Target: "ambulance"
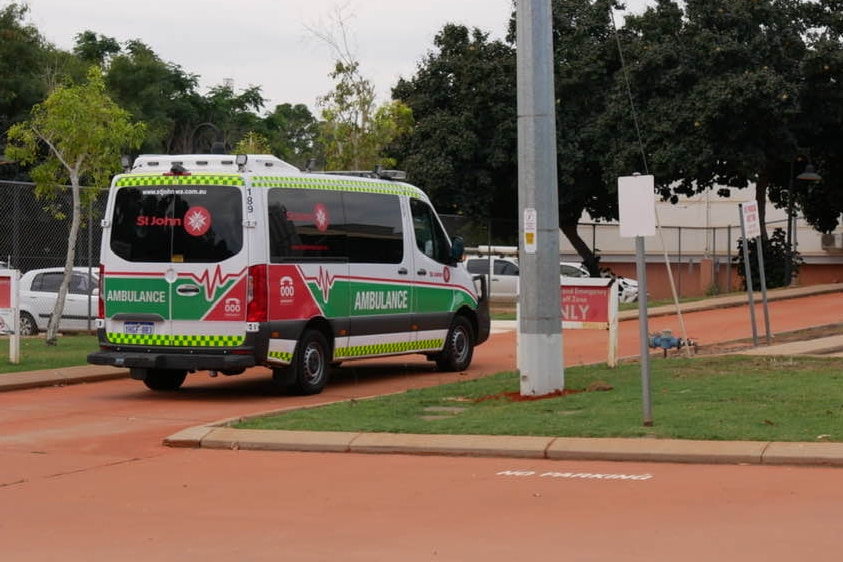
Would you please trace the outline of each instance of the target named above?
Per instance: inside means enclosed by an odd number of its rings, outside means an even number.
[[[141,155],[112,180],[102,227],[99,303],[97,326],[99,350],[88,355],[88,363],[128,368],[132,378],[157,391],[179,390],[189,372],[207,371],[212,375],[237,375],[254,366],[268,366],[275,381],[305,395],[323,391],[331,369],[346,361],[407,354],[424,354],[441,371],[461,371],[469,368],[475,347],[488,339],[490,323],[485,279],[472,276],[462,263],[464,248],[461,238],[450,240],[425,192],[401,180],[400,173],[309,173],[269,155]]]

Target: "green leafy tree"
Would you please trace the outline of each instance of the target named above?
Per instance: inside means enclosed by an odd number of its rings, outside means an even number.
[[[600,127],[608,100],[608,93],[615,84],[621,68],[610,11],[617,3],[613,0],[553,0],[553,47],[554,53],[557,135],[557,158],[560,229],[580,256],[592,275],[597,276],[601,272],[598,257],[580,237],[576,228],[585,210],[596,220],[609,220],[617,218],[617,177],[607,177],[605,157],[600,147],[615,135],[614,129]]]
[[[64,304],[75,258],[76,242],[81,221],[82,208],[96,196],[97,189],[81,190],[82,181],[86,181],[95,186],[106,186],[114,173],[119,171],[120,156],[123,150],[139,146],[145,130],[145,125],[131,123],[127,112],[115,104],[106,94],[104,81],[99,67],[91,67],[86,84],[60,87],[50,94],[45,101],[33,107],[29,120],[15,125],[8,132],[7,157],[26,165],[34,165],[32,176],[36,184],[36,193],[42,196],[49,196],[70,182],[73,207],[64,277],[47,330],[47,345],[56,345],[59,320]]]
[[[804,104],[810,83],[806,80],[806,64],[812,57],[812,46],[807,42],[808,2],[797,0],[687,0],[683,9],[673,0],[662,0],[639,17],[628,18],[624,36],[632,92],[640,116],[644,150],[650,172],[655,175],[662,197],[676,199],[677,195],[690,195],[719,186],[721,196],[754,183],[762,218],[768,194],[774,202],[785,205],[794,163],[817,150],[811,130],[820,124],[820,115],[808,116]],[[633,136],[627,95],[619,83],[614,92],[613,114],[606,122],[624,123],[613,147],[626,144],[628,149],[616,151],[615,166],[642,171],[642,156],[628,147],[639,146]],[[831,76],[823,77],[827,88]]]
[[[162,60],[150,47],[138,40],[132,40],[110,58],[104,74],[109,93],[115,101],[136,119],[147,124],[147,132],[141,151],[155,153],[182,153],[191,151],[194,131],[198,124],[211,119],[205,115],[207,103],[197,91],[198,77],[186,72],[179,66]],[[88,35],[77,36],[77,50],[93,50],[79,43]],[[99,42],[111,46],[113,40],[100,38]]]
[[[89,29],[75,36],[75,45],[73,49],[73,54],[89,65],[94,64],[103,67],[107,66],[109,59],[120,52],[121,48],[119,42],[113,38],[97,34]]]
[[[259,133],[249,132],[241,138],[241,139],[236,145],[233,150],[235,154],[270,154],[271,150],[268,139]]]
[[[350,48],[350,34],[343,6],[334,12],[333,30],[308,28],[314,36],[330,48],[335,58],[334,67],[329,75],[335,82],[334,88],[317,100],[321,118],[319,126],[318,144],[324,154],[325,168],[331,170],[371,170],[378,166],[391,169],[396,162],[388,153],[395,141],[412,130],[414,117],[409,107],[399,101],[393,101],[378,107],[374,85],[360,73],[360,63]]]
[[[815,229],[821,232],[830,232],[839,226],[843,207],[843,102],[843,11],[843,0],[821,0],[803,5],[804,23],[803,27],[808,49],[802,61],[800,87],[800,113],[797,123],[800,142],[811,149],[796,164],[795,174],[801,172],[808,159],[822,175],[822,181],[794,182],[793,191],[795,205]],[[783,205],[787,204],[788,184],[780,178],[779,183],[782,195],[777,198]]]
[[[511,47],[500,41],[490,41],[487,32],[449,23],[434,38],[434,48],[418,65],[415,75],[408,79],[401,79],[393,89],[393,98],[406,104],[412,111],[416,123],[412,134],[401,139],[394,147],[402,168],[428,193],[440,212],[464,215],[480,221],[496,218],[515,219],[517,215],[517,143],[515,53]],[[499,236],[514,235],[509,231]]]
[[[0,9],[0,140],[0,151],[5,143],[6,132],[11,125],[24,119],[33,105],[43,99],[47,91],[47,82],[45,78],[45,69],[48,62],[48,47],[36,28],[24,21],[29,8],[24,4],[11,3]]]
[[[376,166],[394,167],[395,161],[385,155],[386,150],[394,140],[412,130],[413,118],[411,108],[399,101],[394,101],[378,107],[375,98],[374,85],[359,73],[359,62],[346,55],[344,60],[337,61],[330,77],[337,81],[334,89],[318,101],[321,111],[320,141],[324,148],[326,169],[372,169]]]
[[[269,141],[272,153],[284,160],[300,168],[304,169],[312,158],[322,162],[324,158],[319,139],[319,124],[309,109],[303,104],[280,104],[263,119],[264,133]]]

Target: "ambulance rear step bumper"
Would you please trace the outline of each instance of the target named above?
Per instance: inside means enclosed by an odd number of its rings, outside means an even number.
[[[139,353],[108,351],[91,352],[87,357],[88,363],[96,365],[105,365],[133,369],[166,369],[196,371],[208,370],[217,371],[234,371],[256,366],[255,357],[248,355],[231,355],[191,354]]]

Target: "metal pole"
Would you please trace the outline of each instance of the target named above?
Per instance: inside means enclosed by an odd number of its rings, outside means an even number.
[[[677,264],[677,268],[679,272],[678,287],[678,294],[681,298],[682,294],[682,232],[682,228],[680,225],[678,228],[678,245]]]
[[[790,285],[792,280],[791,263],[793,258],[792,239],[793,217],[793,194],[794,172],[794,164],[791,160],[790,167],[790,173],[788,189],[787,217],[786,234],[786,254],[784,268],[784,273],[783,286],[786,287]]]
[[[757,253],[757,258],[759,269],[759,274],[762,293],[762,308],[765,326],[766,342],[769,346],[771,343],[771,335],[767,296],[766,280],[764,264],[763,249],[763,241],[761,237],[757,237],[755,240]]]
[[[727,228],[727,251],[726,272],[727,292],[731,292],[732,287],[731,278],[731,251],[732,247],[731,228],[730,224]]]
[[[93,228],[92,224],[93,220],[93,201],[90,201],[88,208],[88,235],[87,246],[88,276],[89,282],[92,279],[93,257],[93,243],[92,239],[93,233]],[[91,318],[93,309],[93,304],[92,300],[93,296],[93,288],[89,283],[88,290],[87,328],[90,332],[92,328]]]
[[[564,375],[562,355],[561,298],[559,263],[559,238],[554,73],[552,42],[552,16],[550,0],[521,0],[516,5],[517,62],[518,186],[519,208],[519,263],[520,267],[518,363],[522,395],[545,395],[564,388]]]
[[[643,425],[647,427],[653,426],[651,395],[650,366],[648,320],[647,306],[648,302],[647,291],[647,279],[644,238],[638,235],[635,239],[637,276],[639,284],[639,331],[642,386]]]
[[[717,253],[717,228],[715,227],[711,230],[712,240],[712,274],[714,287],[718,293],[720,292],[719,273],[719,263]]]
[[[751,321],[754,347],[758,347],[758,340],[753,292],[751,270],[748,249],[748,241],[746,237],[745,226],[742,209],[743,205],[739,204],[741,209],[740,216],[740,222],[742,241],[742,246],[744,261],[745,275]]]

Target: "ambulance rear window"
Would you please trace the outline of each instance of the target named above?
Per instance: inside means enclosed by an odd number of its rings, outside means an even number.
[[[112,251],[121,258],[134,262],[157,262],[212,263],[222,261],[239,253],[243,245],[242,222],[242,200],[240,190],[232,186],[150,186],[121,188],[116,195],[110,243]]]

